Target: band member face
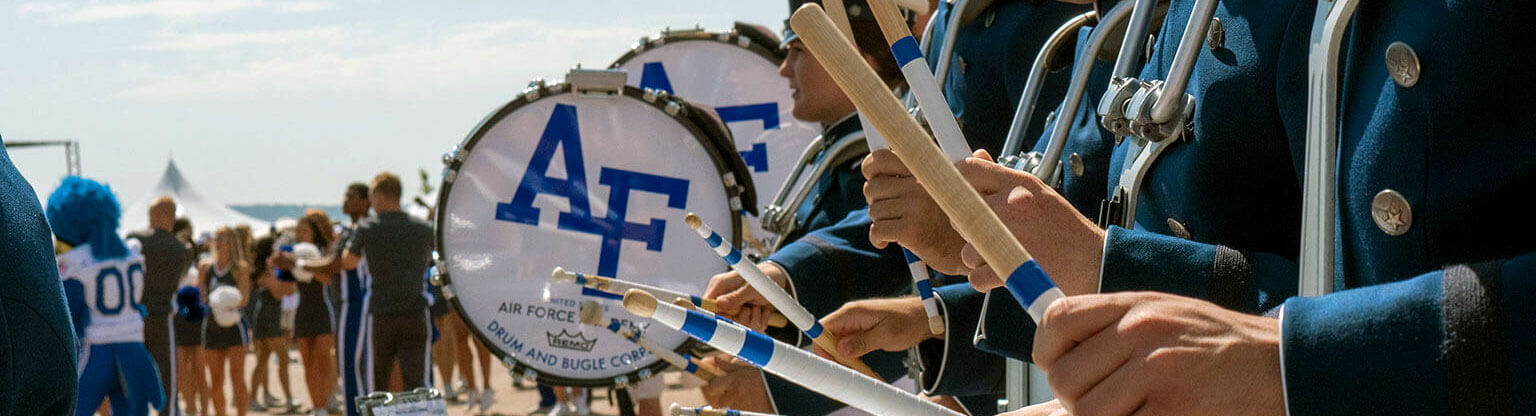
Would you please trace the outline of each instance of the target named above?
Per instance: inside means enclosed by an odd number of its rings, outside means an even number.
[[[854,112],[855,106],[838,86],[801,41],[797,39],[789,43],[787,56],[779,68],[779,74],[788,79],[793,92],[794,107],[792,113],[797,119],[830,124]]]
[[[351,216],[359,217],[366,216],[369,206],[369,199],[356,192],[348,190],[345,194],[342,206],[345,213]]]

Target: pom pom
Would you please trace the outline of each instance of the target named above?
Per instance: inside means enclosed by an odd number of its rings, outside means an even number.
[[[308,243],[300,243],[293,246],[293,251],[297,260],[296,264],[292,273],[298,282],[309,282],[314,279],[313,273],[303,268],[309,260],[319,259],[321,256],[320,250],[314,244]]]
[[[212,311],[213,316],[217,324],[223,327],[231,327],[237,324],[241,318],[239,309],[239,305],[243,297],[237,288],[228,286],[222,286],[212,291],[209,297],[209,305]]]

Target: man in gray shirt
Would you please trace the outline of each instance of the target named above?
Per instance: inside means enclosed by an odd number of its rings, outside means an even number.
[[[141,303],[146,311],[143,330],[144,342],[159,370],[161,383],[171,409],[176,409],[176,369],[174,321],[176,317],[176,308],[173,301],[183,275],[189,268],[193,259],[193,248],[175,236],[172,231],[175,221],[176,202],[168,196],[160,196],[153,201],[148,210],[150,229],[129,234],[128,238],[140,241],[145,261],[145,272]]]
[[[359,221],[339,260],[343,269],[355,269],[366,257],[367,267],[372,277],[368,290],[368,323],[375,389],[386,389],[390,384],[390,375],[397,361],[400,367],[405,391],[425,386],[430,377],[428,363],[431,323],[426,295],[426,274],[434,244],[432,226],[423,220],[412,217],[402,211],[400,202],[402,187],[398,176],[385,171],[374,177],[370,187],[369,199],[376,215]],[[290,254],[282,254],[274,258],[275,267],[303,267],[312,271],[335,269],[334,260],[323,260],[315,263],[295,261]]]

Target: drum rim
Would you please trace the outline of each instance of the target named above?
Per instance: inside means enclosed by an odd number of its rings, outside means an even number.
[[[458,172],[475,146],[493,125],[519,109],[541,99],[575,93],[570,84],[563,82],[548,86],[541,80],[536,80],[519,95],[487,116],[451,151],[442,158],[445,165],[437,197],[433,232],[439,261],[438,276],[448,302],[465,322],[471,335],[495,355],[511,371],[514,378],[525,380],[530,371],[536,382],[551,385],[577,387],[619,386],[622,378],[627,384],[658,376],[671,364],[659,359],[636,370],[608,378],[586,379],[563,377],[534,368],[518,360],[482,334],[462,305],[456,292],[452,291],[452,277],[446,262],[449,253],[445,245],[442,210],[446,207]],[[626,85],[618,95],[638,100],[659,110],[680,122],[704,147],[722,180],[732,223],[731,243],[740,246],[742,237],[738,231],[744,222],[741,206],[743,196],[755,197],[751,176],[740,156],[736,154],[729,130],[722,126],[699,126],[706,121],[696,119],[699,114],[712,118],[712,114],[699,110],[699,106],[661,92]],[[673,350],[686,356],[706,345],[686,336],[684,342]],[[722,156],[722,146],[727,146],[734,159]],[[733,183],[725,178],[735,178]]]
[[[616,69],[643,53],[675,43],[684,42],[706,41],[736,46],[753,53],[767,60],[775,66],[780,65],[785,57],[783,50],[776,45],[765,45],[757,38],[743,34],[737,28],[726,32],[711,32],[698,29],[679,31],[665,30],[659,34],[642,38],[608,67],[612,69]],[[739,42],[743,39],[748,40],[748,44],[743,47]]]

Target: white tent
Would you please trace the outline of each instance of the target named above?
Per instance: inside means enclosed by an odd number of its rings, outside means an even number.
[[[249,224],[254,235],[266,235],[270,223],[238,212],[220,202],[206,198],[188,183],[173,161],[169,161],[163,176],[155,187],[145,195],[124,209],[121,218],[120,232],[124,234],[148,228],[148,214],[149,204],[156,198],[162,196],[171,196],[178,204],[177,216],[188,217],[197,233],[211,232],[221,226],[233,226],[241,224]]]

